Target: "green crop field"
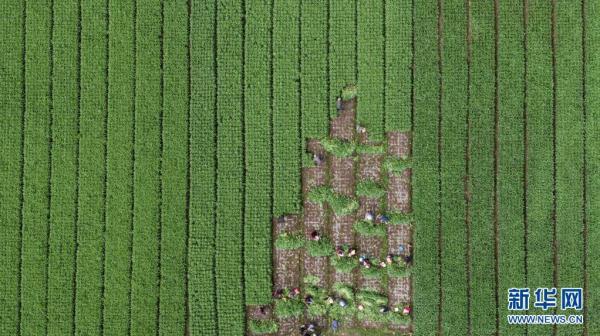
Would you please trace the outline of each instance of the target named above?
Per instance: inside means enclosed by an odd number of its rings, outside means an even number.
[[[271,305],[274,276],[272,218],[302,212],[302,167],[307,165],[306,140],[327,138],[340,91],[348,82],[358,85],[357,123],[368,128],[371,138],[382,141],[388,131],[408,132],[412,138],[412,207],[414,211],[414,269],[412,273],[412,327],[415,335],[600,335],[600,0],[496,0],[484,1],[438,0],[168,0],[3,0],[2,5],[0,48],[3,59],[0,68],[0,265],[0,335],[248,335],[247,307]],[[582,325],[512,325],[506,317],[512,314],[552,314],[583,315]],[[583,288],[583,310],[560,310],[560,288]],[[546,311],[533,306],[535,288],[557,288],[559,306]],[[508,288],[530,288],[529,312],[508,310]]]

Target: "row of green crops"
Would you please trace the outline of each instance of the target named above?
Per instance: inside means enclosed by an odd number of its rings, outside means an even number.
[[[191,130],[190,149],[190,173],[191,177],[190,196],[189,268],[188,276],[189,280],[190,330],[192,335],[217,335],[217,318],[214,268],[215,230],[216,172],[216,84],[216,46],[214,38],[217,28],[214,24],[216,1],[205,1],[202,5],[194,0],[191,7],[192,15],[190,36],[191,42],[191,87],[190,126]]]
[[[105,132],[106,128],[106,94],[107,90],[106,81],[106,38],[107,16],[105,3],[96,1],[83,1],[81,15],[81,90],[79,152],[79,185],[77,223],[76,273],[75,334],[93,333],[101,329],[102,321],[102,289],[103,247],[104,241],[103,232],[105,223],[104,213],[105,197],[104,193],[106,172]]]
[[[48,268],[48,334],[72,334],[73,290],[73,281],[75,253],[75,225],[77,198],[77,169],[78,95],[78,53],[77,24],[79,19],[77,3],[54,3],[54,21],[63,23],[54,27],[52,36],[53,46],[61,46],[53,48],[52,109],[52,141],[51,196]]]
[[[406,131],[411,129],[411,89],[412,85],[411,78],[412,56],[412,3],[408,1],[384,1],[385,6],[384,10],[385,16],[385,39],[384,62],[385,60],[384,109],[385,113],[384,118],[386,131]]]
[[[555,218],[556,222],[557,262],[555,266],[557,271],[557,287],[572,287],[579,288],[583,287],[583,210],[584,204],[583,196],[584,180],[583,176],[584,166],[583,118],[582,73],[582,19],[581,6],[569,6],[562,4],[556,4],[556,12],[555,31],[556,35],[555,54],[555,88],[556,92],[555,101],[555,141],[556,146],[555,157],[556,178],[555,183],[556,201]],[[558,335],[569,335],[582,333],[583,329],[582,325],[574,326],[558,326]]]
[[[600,222],[600,209],[597,205],[600,201],[600,193],[594,191],[600,190],[600,137],[596,136],[600,133],[600,76],[600,58],[596,57],[600,51],[600,20],[596,19],[600,13],[600,3],[586,0],[584,10],[584,23],[586,28],[584,37],[585,51],[585,75],[584,79],[585,85],[585,105],[586,122],[585,127],[586,141],[585,145],[586,153],[586,205],[585,219],[587,223],[587,244],[586,267],[588,284],[587,288],[587,302],[586,318],[588,331],[600,330],[600,321],[596,319],[589,319],[589,316],[597,316],[600,311],[600,300],[597,295],[592,295],[594,288],[600,288],[600,279],[597,275],[600,271],[600,240],[594,238],[600,236],[600,228],[592,223]]]
[[[490,2],[473,2],[471,6],[471,79],[469,89],[469,160],[468,164],[469,172],[468,190],[470,195],[469,210],[470,234],[469,238],[470,272],[470,308],[471,330],[473,335],[488,334],[494,333],[496,329],[496,316],[497,306],[495,300],[495,269],[493,216],[494,142],[494,109],[495,91],[494,68],[494,4]]]
[[[24,32],[22,31],[24,7],[24,2],[11,1],[4,4],[5,13],[0,20],[0,26],[4,33],[0,37],[0,52],[2,53],[4,66],[0,68],[0,76],[5,79],[0,82],[0,104],[3,110],[3,120],[0,124],[0,131],[3,135],[3,139],[0,143],[0,174],[0,220],[3,224],[3,229],[0,235],[1,244],[0,251],[0,262],[5,270],[0,278],[0,288],[4,288],[0,297],[0,334],[16,334],[19,327],[19,306],[15,303],[19,301],[20,247],[21,214],[20,210],[22,193],[21,185],[22,163],[22,135],[23,129],[22,118],[23,108],[22,89],[24,82],[23,74],[22,53],[23,49],[18,47],[22,41]]]
[[[219,334],[240,335],[244,333],[244,291],[240,284],[242,277],[242,247],[243,199],[244,195],[243,176],[244,155],[243,150],[243,117],[246,111],[242,111],[242,66],[243,62],[242,45],[242,35],[244,30],[241,20],[232,19],[241,17],[242,11],[240,4],[234,1],[218,2],[217,13],[217,75],[217,113],[218,117],[217,164],[216,265],[216,290]]]
[[[301,79],[301,104],[302,118],[301,122],[302,126],[301,133],[303,144],[303,151],[306,140],[312,138],[319,138],[327,135],[328,127],[328,108],[329,100],[327,84],[327,60],[325,56],[327,52],[328,17],[327,12],[328,3],[324,1],[301,3],[301,45],[300,49]]]
[[[271,14],[269,2],[246,2],[245,79],[244,87],[245,111],[248,111],[245,118],[246,184],[244,239],[244,265],[245,298],[246,304],[266,304],[270,302],[271,282],[271,151],[271,131],[270,62],[270,56],[268,47],[270,42],[269,34]]]
[[[187,191],[188,175],[188,54],[187,46],[188,40],[187,24],[188,8],[186,0],[164,2],[164,33],[163,40],[164,54],[163,59],[164,75],[163,79],[164,93],[163,123],[162,170],[161,174],[163,182],[161,193],[162,214],[160,242],[160,283],[159,330],[161,335],[180,335],[185,333],[186,291],[185,275],[186,271],[187,207]]]
[[[133,99],[135,79],[134,66],[134,32],[133,19],[135,14],[132,1],[118,2],[110,2],[109,13],[109,58],[108,119],[107,128],[108,136],[107,150],[106,248],[105,255],[104,330],[105,334],[127,334],[130,319],[129,308],[131,294],[130,285],[132,236],[131,238],[133,194],[133,151],[134,103]]]
[[[135,61],[136,81],[135,85],[134,170],[134,209],[131,290],[131,334],[156,334],[158,302],[158,287],[159,271],[158,267],[159,249],[158,230],[161,220],[160,209],[161,189],[161,126],[162,107],[161,88],[161,45],[159,37],[162,25],[160,0],[138,2],[135,15],[136,31]]]
[[[46,319],[41,317],[46,316],[46,310],[47,264],[47,241],[49,193],[49,163],[50,113],[49,109],[50,69],[50,18],[51,10],[49,1],[41,1],[33,3],[28,2],[26,9],[26,36],[25,41],[27,53],[25,59],[25,79],[27,87],[25,93],[24,140],[22,156],[24,161],[22,186],[23,190],[22,218],[21,269],[20,297],[21,331],[24,334],[43,334],[47,331]]]
[[[442,59],[442,68],[443,88],[441,106],[441,145],[441,221],[442,225],[441,244],[441,265],[442,293],[441,312],[444,321],[441,332],[445,334],[453,333],[460,334],[467,334],[468,308],[465,249],[467,240],[465,225],[464,177],[466,168],[465,156],[466,142],[467,86],[468,71],[467,67],[466,28],[467,30],[466,2],[459,0],[445,1],[442,14],[443,18],[442,36],[443,40]]]
[[[527,54],[527,93],[526,98],[527,144],[526,153],[528,169],[526,173],[527,183],[526,215],[527,227],[527,286],[531,288],[547,287],[552,283],[553,275],[553,249],[551,243],[553,239],[553,230],[548,227],[552,223],[553,201],[552,195],[553,189],[553,136],[552,119],[550,113],[552,106],[552,69],[552,45],[547,42],[551,40],[551,7],[544,2],[537,1],[529,3],[528,13],[527,38],[526,50]],[[527,327],[530,333],[548,334],[552,331],[552,326],[536,325],[531,325]]]
[[[357,80],[360,93],[360,107],[357,113],[357,122],[363,126],[367,127],[375,139],[382,138],[384,130],[384,56],[383,58],[385,45],[384,36],[384,21],[381,19],[384,14],[385,9],[381,1],[374,2],[358,1],[356,14],[358,25],[357,39],[358,51],[358,76]]]
[[[512,334],[522,333],[525,326],[509,325],[504,317],[507,313],[507,289],[513,287],[526,287],[525,279],[524,250],[523,166],[524,160],[523,119],[524,83],[523,5],[521,1],[514,0],[501,2],[497,18],[499,28],[498,37],[498,65],[497,91],[498,107],[496,111],[496,149],[495,153],[496,167],[496,218],[498,245],[498,287],[500,332]]]
[[[437,37],[437,19],[438,7],[436,1],[416,1],[415,6],[415,16],[423,19],[415,21],[415,55],[415,80],[414,84],[415,106],[414,127],[416,131],[414,137],[413,148],[415,159],[413,185],[413,206],[415,210],[416,226],[414,236],[415,273],[414,277],[415,333],[426,335],[435,334],[438,325],[439,285],[438,253],[439,197],[439,179],[437,163],[439,158],[438,147],[438,137],[439,125],[438,121],[439,95]]]
[[[328,105],[331,116],[336,116],[336,99],[339,95],[339,90],[347,84],[356,82],[356,28],[355,24],[356,16],[356,0],[345,0],[341,1],[329,1],[329,20],[328,24],[329,28],[329,65],[329,98]]]
[[[299,15],[300,11],[299,0],[293,0],[285,4],[275,1],[273,11],[273,65],[273,156],[274,169],[273,174],[273,215],[277,216],[288,213],[297,213],[300,209],[300,192],[301,168],[300,156],[302,143],[300,137],[299,127],[301,120],[299,108],[300,101],[299,91],[300,87],[299,78]]]

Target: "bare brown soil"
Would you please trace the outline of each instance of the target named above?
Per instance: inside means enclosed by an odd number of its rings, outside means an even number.
[[[338,193],[348,196],[353,196],[354,194],[355,179],[354,176],[354,161],[352,157],[345,158],[335,157],[330,158],[331,176],[331,185],[333,190]]]
[[[275,289],[288,289],[300,286],[300,256],[301,252],[298,250],[288,250],[274,249],[274,281]],[[277,236],[285,232],[294,232],[299,230],[298,220],[298,216],[292,215],[283,216],[283,220],[277,219],[274,220],[275,234]],[[292,335],[299,324],[299,319],[293,318],[288,319],[278,319],[279,328],[278,335],[287,336]]]
[[[355,114],[356,114],[354,109],[341,109],[339,115],[331,121],[330,132],[330,137],[349,141],[354,138],[355,128]]]
[[[409,132],[390,132],[387,134],[388,142],[388,154],[400,158],[408,158],[411,154],[411,146],[412,148],[411,140],[411,136]]]
[[[411,177],[412,173],[411,169],[406,169],[400,175],[396,174],[389,176],[388,183],[388,201],[387,203],[388,209],[395,211],[400,211],[406,213],[411,212]]]

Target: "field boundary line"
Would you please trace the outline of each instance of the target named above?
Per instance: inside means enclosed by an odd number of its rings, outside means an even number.
[[[164,70],[164,24],[165,20],[164,11],[164,0],[160,0],[160,5],[160,58],[160,85],[159,108],[159,132],[160,136],[159,149],[160,154],[158,174],[160,196],[158,202],[158,220],[157,237],[158,241],[157,266],[158,269],[156,309],[156,324],[155,331],[157,336],[160,336],[160,322],[162,275],[162,233],[163,225],[164,181],[163,177],[164,161],[164,89],[165,85]]]
[[[556,10],[557,4],[557,0],[551,0],[551,38],[552,60],[552,144],[552,166],[553,164],[552,173],[553,178],[552,191],[552,197],[553,201],[552,210],[552,221],[553,239],[552,243],[553,255],[553,286],[558,287],[558,253],[557,230],[557,222],[556,218],[557,204],[557,186],[556,182],[557,176],[557,169],[556,165],[557,149],[556,137],[557,133],[556,124],[557,121],[556,116],[557,94],[557,62],[556,58],[557,38],[557,15]],[[556,335],[557,331],[557,326],[553,324],[553,335]]]
[[[46,333],[48,332],[49,318],[48,310],[49,306],[49,285],[50,243],[51,221],[52,189],[52,171],[53,173],[52,160],[53,142],[54,138],[53,129],[54,119],[53,121],[54,103],[54,98],[53,91],[54,87],[53,83],[54,71],[54,19],[55,13],[54,8],[55,0],[50,0],[50,12],[49,51],[49,72],[48,99],[49,115],[48,126],[49,130],[48,155],[48,167],[47,190],[48,197],[47,202],[46,246],[45,283],[45,323]]]
[[[213,222],[214,226],[213,231],[212,247],[213,253],[212,263],[213,293],[213,304],[214,308],[213,313],[215,321],[215,331],[217,336],[219,335],[219,318],[217,308],[218,304],[217,299],[217,285],[216,276],[217,272],[216,263],[217,256],[216,245],[217,233],[216,226],[217,222],[218,183],[219,172],[217,168],[219,160],[218,158],[219,144],[218,138],[219,134],[218,119],[218,96],[219,92],[218,77],[218,60],[217,62],[218,52],[218,1],[214,0],[214,11],[213,24],[214,28],[213,33],[213,75],[216,82],[215,85],[213,105],[213,125],[214,129],[213,144],[215,149],[213,153],[213,161],[215,169],[213,184],[213,191],[215,196],[213,200]]]
[[[472,58],[472,33],[471,0],[465,0],[466,10],[466,21],[467,25],[466,30],[466,52],[467,72],[466,87],[467,91],[465,120],[466,124],[465,159],[465,176],[464,180],[465,204],[466,249],[465,254],[465,263],[467,295],[467,335],[472,335],[472,322],[471,315],[472,311],[471,298],[472,289],[471,286],[472,282],[471,265],[471,215],[470,211],[471,201],[471,182],[470,178],[471,173],[470,168],[471,160],[470,156],[471,150],[471,117],[470,113],[471,105],[471,86],[472,72],[471,68]]]
[[[499,230],[498,225],[499,207],[498,190],[499,152],[499,143],[498,139],[499,135],[499,74],[498,70],[499,66],[499,0],[494,0],[494,139],[493,152],[494,156],[493,165],[494,176],[493,181],[493,216],[494,238],[494,262],[495,288],[494,292],[496,307],[496,336],[499,332],[499,296],[498,292],[499,284]]]
[[[438,210],[437,219],[438,229],[437,249],[438,257],[437,261],[438,273],[438,301],[437,334],[442,335],[442,325],[443,321],[442,312],[443,299],[442,276],[442,208],[441,200],[442,196],[442,185],[441,174],[442,160],[441,156],[442,150],[442,119],[443,87],[443,14],[443,4],[444,0],[437,0],[437,59],[438,70],[438,92],[437,145],[437,162],[438,192],[438,200],[437,204]]]
[[[130,241],[129,246],[129,259],[128,268],[129,276],[128,301],[129,305],[128,310],[128,317],[127,334],[130,335],[132,327],[132,289],[133,283],[132,279],[133,275],[133,258],[134,236],[135,210],[135,178],[136,138],[137,131],[135,126],[137,121],[136,115],[137,85],[137,0],[133,0],[133,11],[132,34],[133,39],[132,52],[133,56],[132,65],[132,134],[131,165],[131,196],[130,219],[130,230],[129,237]]]
[[[102,197],[103,198],[102,225],[102,230],[101,265],[101,286],[100,309],[100,334],[104,335],[105,302],[106,288],[106,239],[107,217],[107,195],[108,163],[108,129],[109,107],[109,64],[110,40],[109,33],[110,21],[109,4],[110,0],[105,0],[105,29],[106,33],[105,40],[105,56],[104,60],[105,64],[104,74],[105,76],[104,111],[103,131],[104,141],[103,151],[104,161],[104,171]]]
[[[525,283],[528,287],[528,242],[529,226],[528,221],[529,217],[527,212],[528,206],[528,174],[529,170],[528,157],[529,149],[528,126],[529,122],[528,117],[528,48],[528,36],[529,14],[529,0],[523,0],[523,31],[524,35],[523,42],[524,66],[523,81],[524,85],[523,100],[523,141],[524,145],[523,152],[523,212],[524,234],[524,271]],[[529,326],[525,324],[525,335],[528,335]]]
[[[411,74],[410,109],[410,114],[411,112],[410,119],[411,125],[410,130],[414,141],[414,126],[415,104],[416,100],[415,95],[415,60],[415,0],[412,0],[411,3]]]
[[[241,48],[240,91],[240,115],[242,147],[241,153],[242,155],[241,194],[241,211],[240,234],[241,232],[240,240],[241,262],[240,266],[241,270],[241,276],[240,280],[241,290],[241,295],[243,300],[242,307],[244,311],[244,317],[241,322],[244,331],[246,329],[247,320],[245,317],[246,304],[247,298],[245,278],[246,265],[245,258],[245,238],[246,212],[247,190],[246,186],[247,176],[247,167],[248,163],[247,159],[246,118],[246,104],[245,100],[246,96],[245,90],[246,86],[246,64],[245,62],[246,54],[247,6],[246,0],[240,0],[241,14]]]
[[[582,26],[582,88],[583,136],[583,205],[582,207],[583,215],[583,283],[584,298],[583,313],[584,317],[583,332],[583,336],[588,336],[589,332],[588,320],[589,316],[589,305],[588,301],[589,295],[589,275],[587,270],[588,258],[587,254],[589,247],[589,242],[588,231],[589,227],[587,201],[588,203],[588,192],[587,187],[588,183],[587,166],[588,165],[587,158],[588,155],[587,146],[587,68],[586,64],[587,60],[587,46],[586,42],[587,32],[587,0],[582,0],[581,4]]]
[[[331,0],[327,0],[326,5],[326,38],[325,36],[326,44],[326,58],[325,62],[326,66],[326,91],[325,106],[327,110],[328,121],[332,119],[331,110],[331,73],[331,58],[330,54],[331,50],[331,13]]]
[[[382,99],[383,108],[382,115],[383,127],[382,132],[385,136],[386,132],[386,128],[387,100],[387,55],[386,51],[387,37],[386,11],[387,0],[383,0],[382,7],[382,32],[383,36],[382,41],[382,69],[383,67],[382,78],[383,82]]]
[[[82,90],[81,79],[81,69],[82,53],[81,49],[82,39],[82,7],[81,0],[78,1],[77,51],[77,118],[77,142],[76,157],[77,163],[76,186],[75,218],[74,227],[74,246],[74,264],[72,278],[73,283],[72,306],[72,335],[76,336],[76,320],[77,286],[77,281],[79,245],[79,223],[80,219],[79,210],[81,186],[80,188],[81,171],[81,161],[80,157],[81,147],[81,94]]]
[[[358,29],[358,24],[359,20],[358,13],[358,1],[360,0],[354,0],[354,82],[358,84]]]
[[[275,159],[274,154],[274,117],[273,119],[274,111],[274,63],[273,58],[274,42],[274,4],[275,0],[270,0],[270,18],[268,62],[269,62],[269,112],[269,127],[271,131],[270,136],[270,182],[269,180],[271,192],[269,196],[270,206],[270,219],[274,218],[274,163]],[[271,271],[271,290],[273,286],[274,279],[273,254],[271,247],[271,261],[270,265]],[[271,244],[274,244],[272,238],[274,234],[273,225],[270,225],[271,237]]]
[[[19,164],[20,168],[19,177],[19,223],[20,227],[19,234],[19,256],[18,267],[19,271],[17,277],[17,293],[18,297],[17,308],[17,317],[16,321],[17,329],[17,335],[21,336],[22,302],[22,282],[23,260],[23,241],[24,219],[23,210],[24,212],[24,171],[25,129],[26,99],[26,21],[27,17],[26,10],[26,0],[24,0],[22,4],[22,24],[21,28],[22,32],[22,47],[21,54],[22,58],[21,63],[21,120],[20,153],[20,160]]]
[[[192,50],[191,26],[192,8],[192,0],[187,0],[187,73],[186,84],[188,92],[187,97],[187,101],[188,107],[186,115],[186,144],[187,148],[186,153],[186,193],[185,197],[186,201],[185,222],[185,252],[184,271],[185,269],[184,280],[184,331],[188,336],[190,333],[190,311],[189,288],[189,267],[190,263],[189,258],[190,234],[190,213],[191,209],[190,205],[191,193],[191,118],[192,92],[192,68],[191,64]]]
[[[529,149],[528,132],[528,80],[528,41],[529,7],[529,0],[523,0],[523,57],[523,111],[522,115],[523,123],[523,180],[523,211],[522,215],[523,221],[524,266],[524,282],[527,287],[528,285],[528,236],[529,232],[528,215],[528,173],[529,169],[528,158]],[[524,325],[525,335],[528,335],[528,325]]]

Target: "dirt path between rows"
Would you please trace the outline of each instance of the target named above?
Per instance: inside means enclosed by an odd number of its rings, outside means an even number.
[[[393,174],[388,177],[388,208],[392,211],[399,211],[403,213],[409,213],[412,211],[411,200],[411,185],[412,171],[410,168],[405,170],[400,174]],[[390,277],[388,280],[388,299],[391,307],[406,304],[411,304],[412,300],[412,283],[410,275],[409,277]],[[404,250],[403,254],[408,255],[413,253],[408,245],[412,245],[412,231],[410,225],[388,225],[388,253],[396,255],[400,254],[400,245],[404,246]],[[411,153],[411,135],[407,132],[392,132],[388,134],[388,154],[401,159],[406,159],[410,157]],[[392,325],[393,329],[409,332],[412,326]]]
[[[300,285],[300,257],[301,251],[297,249],[295,250],[285,250],[274,248],[274,281],[275,289],[291,289]],[[274,227],[275,227],[274,233],[276,237],[285,232],[295,232],[299,230],[298,216],[294,215],[288,215],[281,218],[275,219]],[[286,319],[278,319],[279,328],[278,335],[287,336],[292,335],[295,331],[300,321],[296,318],[288,318]]]

